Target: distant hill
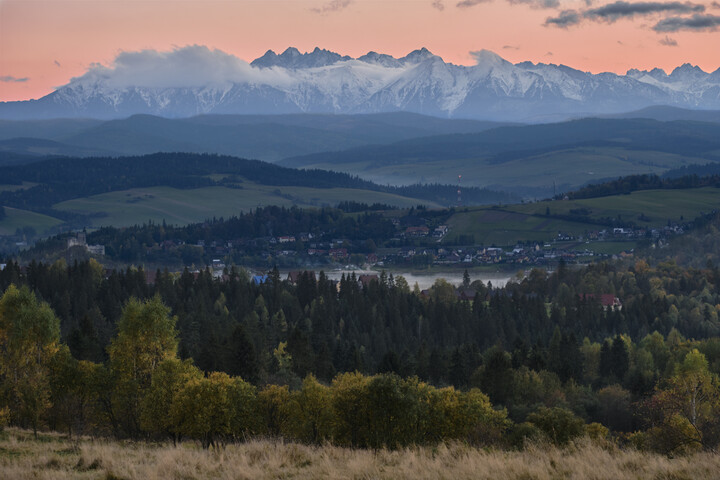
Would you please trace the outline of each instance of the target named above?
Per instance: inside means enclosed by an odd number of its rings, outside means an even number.
[[[635,111],[619,114],[603,116],[603,118],[619,118],[623,119],[634,118],[643,118],[652,119],[660,121],[676,121],[681,120],[720,123],[720,110],[693,110],[670,106],[651,106]]]
[[[0,119],[0,140],[6,140],[18,137],[43,138],[44,139],[57,140],[83,131],[103,123],[103,120],[68,118],[60,118],[62,119],[40,120],[4,120]]]
[[[191,223],[218,216],[226,216],[263,205],[333,206],[347,200],[407,207],[423,204],[433,207],[456,205],[457,195],[456,186],[435,184],[400,187],[378,185],[347,174],[317,170],[296,170],[264,162],[217,155],[182,153],[161,153],[144,156],[109,158],[50,158],[23,165],[0,167],[0,205],[42,214],[65,222],[74,227],[121,224],[130,225],[154,219],[177,223]],[[506,203],[520,200],[511,194],[476,188],[466,188],[463,193],[464,204]],[[20,220],[14,220],[14,229],[23,226]]]
[[[6,140],[0,140],[0,152],[4,152],[10,154],[18,154],[30,158],[38,156],[86,156],[111,155],[111,152],[99,148],[90,148],[65,144],[51,140],[38,138],[19,137]]]
[[[162,152],[214,153],[270,161],[276,161],[286,157],[373,144],[382,144],[431,135],[478,132],[504,124],[492,122],[468,120],[451,120],[409,113],[397,113],[358,115],[307,114],[283,115],[205,115],[182,119],[170,119],[149,115],[136,115],[123,119],[106,121],[82,120],[0,121],[0,151],[37,155],[57,154],[70,156],[127,155],[138,155]],[[56,142],[51,144],[40,140]]]
[[[331,168],[360,176],[371,181],[395,184],[412,183],[431,178],[442,183],[453,183],[462,174],[462,184],[514,190],[520,192],[534,188],[551,194],[555,189],[569,190],[589,182],[641,173],[661,173],[672,168],[720,160],[720,124],[704,122],[678,121],[664,122],[648,119],[609,119],[590,118],[553,124],[502,127],[472,134],[444,135],[407,140],[388,145],[358,147],[340,152],[327,152],[291,158],[281,161],[281,165],[309,168]]]

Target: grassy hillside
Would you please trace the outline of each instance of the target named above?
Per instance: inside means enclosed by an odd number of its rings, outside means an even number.
[[[454,182],[461,173],[464,185],[543,188],[545,192],[553,192],[553,187],[568,191],[587,182],[640,173],[659,173],[688,164],[706,163],[720,159],[720,124],[682,121],[662,122],[645,119],[584,119],[565,123],[498,128],[474,134],[436,136],[398,142],[390,145],[368,146],[337,152],[328,152],[291,158],[281,161],[283,165],[308,168],[329,168],[357,175],[369,180],[396,183],[410,183],[422,181]]]
[[[333,206],[347,200],[369,204],[380,203],[400,207],[423,205],[434,207],[452,205],[456,200],[456,188],[451,185],[419,185],[399,188],[375,184],[346,174],[328,171],[292,169],[264,162],[224,156],[184,153],[164,153],[138,157],[104,158],[51,158],[24,165],[0,166],[0,205],[26,211],[31,211],[65,221],[73,228],[103,225],[119,226],[140,224],[149,220],[181,224],[200,222],[208,218],[234,215],[252,208],[269,205],[310,207]],[[517,200],[510,194],[475,188],[464,190],[466,202],[476,205]],[[15,228],[21,225],[9,218],[5,223]]]
[[[588,225],[580,222],[571,222],[550,218],[535,217],[530,215],[511,212],[506,210],[487,208],[474,208],[454,214],[448,221],[450,231],[446,240],[454,241],[464,235],[471,235],[478,244],[503,246],[526,241],[548,241],[554,238],[559,231],[575,234],[579,234],[588,229]]]
[[[144,223],[150,220],[160,224],[163,220],[170,224],[184,225],[214,217],[228,217],[261,206],[269,205],[311,207],[332,206],[349,199],[370,204],[377,202],[400,207],[408,207],[425,204],[435,208],[439,205],[423,200],[367,190],[343,188],[327,189],[316,189],[305,187],[269,186],[244,182],[241,189],[212,187],[184,190],[168,187],[137,188],[70,200],[53,205],[57,210],[89,215],[90,226],[126,226]]]
[[[546,201],[529,204],[510,206],[511,211],[528,214],[544,215],[548,207],[553,215],[571,215],[573,210],[584,209],[588,211],[587,218],[598,220],[605,218],[620,218],[644,226],[660,227],[666,225],[668,221],[676,222],[692,220],[702,212],[707,213],[720,208],[720,189],[712,187],[705,188],[668,190],[650,190],[633,192],[629,194],[578,200]],[[642,220],[638,217],[643,214]]]
[[[702,213],[707,213],[720,208],[720,190],[712,187],[680,190],[650,190],[634,192],[629,194],[578,200],[543,201],[534,203],[510,205],[502,207],[470,207],[457,212],[449,220],[450,233],[447,238],[453,240],[463,235],[473,235],[476,242],[486,244],[509,245],[519,241],[550,241],[560,232],[576,235],[605,228],[612,221],[631,222],[639,227],[662,227],[671,222],[691,221]]]
[[[501,163],[495,163],[489,159],[475,158],[443,159],[396,164],[385,164],[370,157],[354,163],[336,163],[332,161],[308,164],[306,168],[331,169],[357,175],[367,180],[379,183],[402,184],[433,181],[444,183],[457,183],[457,175],[462,175],[462,185],[491,186],[495,188],[512,188],[519,193],[518,186],[529,187],[540,190],[539,196],[550,195],[554,189],[562,191],[587,183],[609,178],[645,173],[661,173],[671,168],[707,161],[698,158],[661,152],[645,151],[629,151],[615,147],[578,147],[518,158]]]
[[[5,207],[6,217],[0,221],[0,236],[5,235],[14,235],[18,228],[30,227],[38,234],[42,235],[48,232],[48,230],[63,223],[60,219],[26,210]]]
[[[178,445],[119,442],[109,440],[82,438],[71,441],[58,434],[41,434],[36,441],[29,432],[12,429],[0,434],[0,477],[19,480],[32,479],[181,479],[308,479],[315,478],[440,479],[545,480],[565,478],[570,479],[687,479],[702,480],[716,478],[720,467],[720,457],[711,453],[702,453],[674,458],[585,442],[564,449],[548,446],[531,446],[522,451],[487,450],[458,444],[413,448],[396,451],[357,450],[328,446],[316,447],[270,440],[254,440],[244,443],[229,445],[218,451],[202,451],[197,443],[187,442]]]

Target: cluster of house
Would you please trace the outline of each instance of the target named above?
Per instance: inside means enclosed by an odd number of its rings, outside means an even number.
[[[416,256],[425,256],[430,264],[438,265],[471,264],[541,264],[562,259],[568,262],[573,262],[579,258],[599,255],[587,249],[577,250],[568,250],[552,248],[552,244],[543,244],[536,243],[529,245],[517,245],[511,248],[490,247],[446,249],[442,248],[402,247],[395,253],[386,255],[379,261],[377,265],[411,263]]]
[[[587,232],[587,235],[577,235],[566,232],[558,232],[555,241],[562,241],[603,240],[628,239],[638,239],[647,238],[658,239],[676,235],[684,234],[686,226],[674,224],[659,228],[641,228],[619,227]]]
[[[622,310],[622,303],[618,297],[612,294],[582,294],[581,299],[588,301],[598,301],[605,310],[611,310],[613,309],[618,310]]]
[[[446,225],[441,225],[437,227],[431,232],[430,228],[424,225],[419,226],[410,226],[400,233],[400,238],[407,238],[428,237],[432,233],[432,238],[439,240],[443,238],[447,234],[449,230]]]

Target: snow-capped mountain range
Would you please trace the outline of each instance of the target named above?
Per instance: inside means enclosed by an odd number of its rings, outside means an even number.
[[[12,119],[77,117],[116,118],[141,113],[170,117],[183,117],[201,114],[364,113],[406,111],[445,117],[513,121],[559,120],[568,117],[626,112],[654,105],[668,105],[697,109],[720,109],[720,68],[711,74],[687,63],[668,74],[659,68],[648,71],[630,70],[624,75],[609,73],[592,74],[561,65],[525,62],[514,64],[487,50],[475,52],[476,66],[461,66],[447,63],[423,47],[401,58],[371,52],[356,59],[318,48],[308,54],[291,47],[279,55],[271,50],[249,64],[231,55],[204,47],[192,46],[165,53],[150,51],[121,54],[110,68],[96,65],[86,73],[39,100],[0,103],[0,118]]]

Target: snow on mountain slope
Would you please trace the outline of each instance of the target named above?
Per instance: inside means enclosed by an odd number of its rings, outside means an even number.
[[[453,65],[423,48],[399,58],[372,52],[356,59],[318,48],[305,54],[292,47],[278,55],[271,51],[249,64],[231,55],[199,45],[162,53],[151,51],[122,53],[111,67],[95,65],[87,73],[39,100],[0,103],[0,118],[98,117],[115,118],[142,112],[175,118],[207,113],[373,113],[399,110],[450,117],[522,121],[551,116],[566,117],[579,115],[616,113],[654,105],[671,105],[688,108],[720,108],[720,69],[710,74],[688,64],[678,67],[669,75],[659,69],[649,71],[629,70],[625,76],[611,73],[591,74],[560,65],[525,62],[514,64],[487,50],[473,52],[477,63],[472,66]]]

